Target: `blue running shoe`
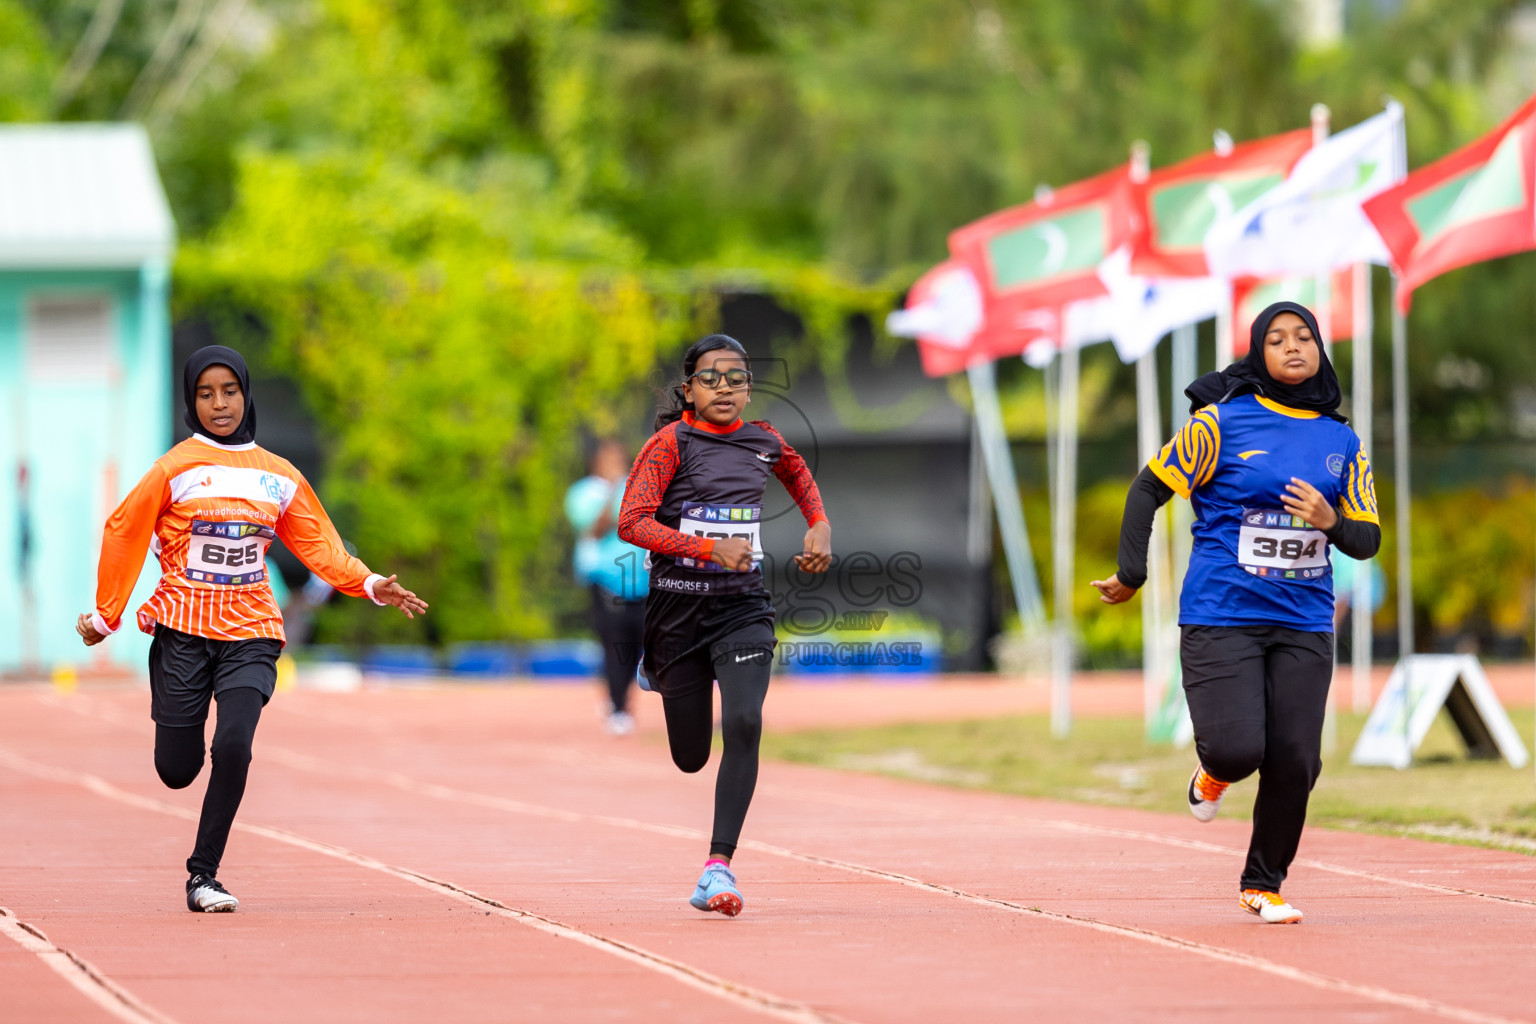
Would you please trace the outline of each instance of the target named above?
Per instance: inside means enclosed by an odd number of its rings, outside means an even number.
[[[736,878],[727,864],[717,861],[711,861],[706,866],[689,901],[692,906],[701,911],[712,911],[721,913],[728,917],[733,917],[739,914],[743,908],[743,898],[736,886]]]

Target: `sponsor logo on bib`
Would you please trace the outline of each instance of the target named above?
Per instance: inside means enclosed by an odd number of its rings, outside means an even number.
[[[1246,508],[1242,512],[1238,541],[1238,564],[1249,574],[1263,578],[1286,580],[1315,580],[1327,575],[1330,571],[1327,537],[1301,518],[1283,510]]]
[[[752,571],[759,571],[758,564],[762,558],[761,534],[761,508],[757,506],[731,506],[684,502],[678,529],[686,535],[715,540],[734,538],[746,540],[751,544],[754,565]],[[712,561],[678,557],[677,563],[686,568],[713,573],[730,571]],[[712,528],[705,523],[722,524]]]

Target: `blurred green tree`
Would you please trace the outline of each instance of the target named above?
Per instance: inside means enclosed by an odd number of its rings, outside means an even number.
[[[332,455],[322,490],[371,561],[403,571],[434,599],[439,639],[545,634],[562,600],[564,546],[551,511],[579,464],[577,433],[638,418],[648,373],[698,326],[716,289],[750,287],[773,294],[804,322],[798,353],[825,372],[840,415],[869,430],[903,418],[913,409],[864,410],[842,370],[852,320],[878,323],[916,273],[944,255],[947,231],[968,220],[1124,161],[1131,139],[1147,139],[1159,165],[1208,148],[1215,127],[1242,139],[1304,125],[1311,102],[1327,102],[1339,127],[1374,113],[1389,92],[1406,105],[1413,166],[1466,142],[1505,114],[1507,89],[1493,88],[1516,0],[1416,0],[1387,15],[1358,3],[1343,42],[1321,51],[1301,44],[1282,0],[933,0],[896,4],[864,0],[270,0],[0,0],[0,120],[142,118],[150,127],[183,239],[175,290],[177,313],[216,320],[264,362],[302,381]],[[1414,315],[1416,437],[1481,442],[1536,430],[1536,307],[1523,285],[1536,258],[1518,257],[1459,272],[1421,292]],[[1115,396],[1123,381],[1104,367],[1094,378],[1097,435],[1129,429],[1130,405]],[[1024,435],[1038,431],[1038,381],[1006,373],[1009,424]],[[364,638],[369,618],[338,610],[322,623],[326,638]],[[878,354],[907,343],[880,337]]]

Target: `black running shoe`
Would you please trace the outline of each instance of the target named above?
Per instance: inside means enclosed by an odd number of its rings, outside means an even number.
[[[188,909],[193,912],[232,912],[238,908],[238,900],[223,887],[214,877],[200,874],[191,877],[186,884],[187,900]]]

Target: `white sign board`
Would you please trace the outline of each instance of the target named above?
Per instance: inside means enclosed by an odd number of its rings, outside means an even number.
[[[1414,655],[1396,664],[1351,754],[1351,764],[1408,768],[1416,751],[1442,707],[1448,711],[1471,756],[1493,758],[1501,755],[1515,769],[1527,763],[1527,752],[1475,655]]]

